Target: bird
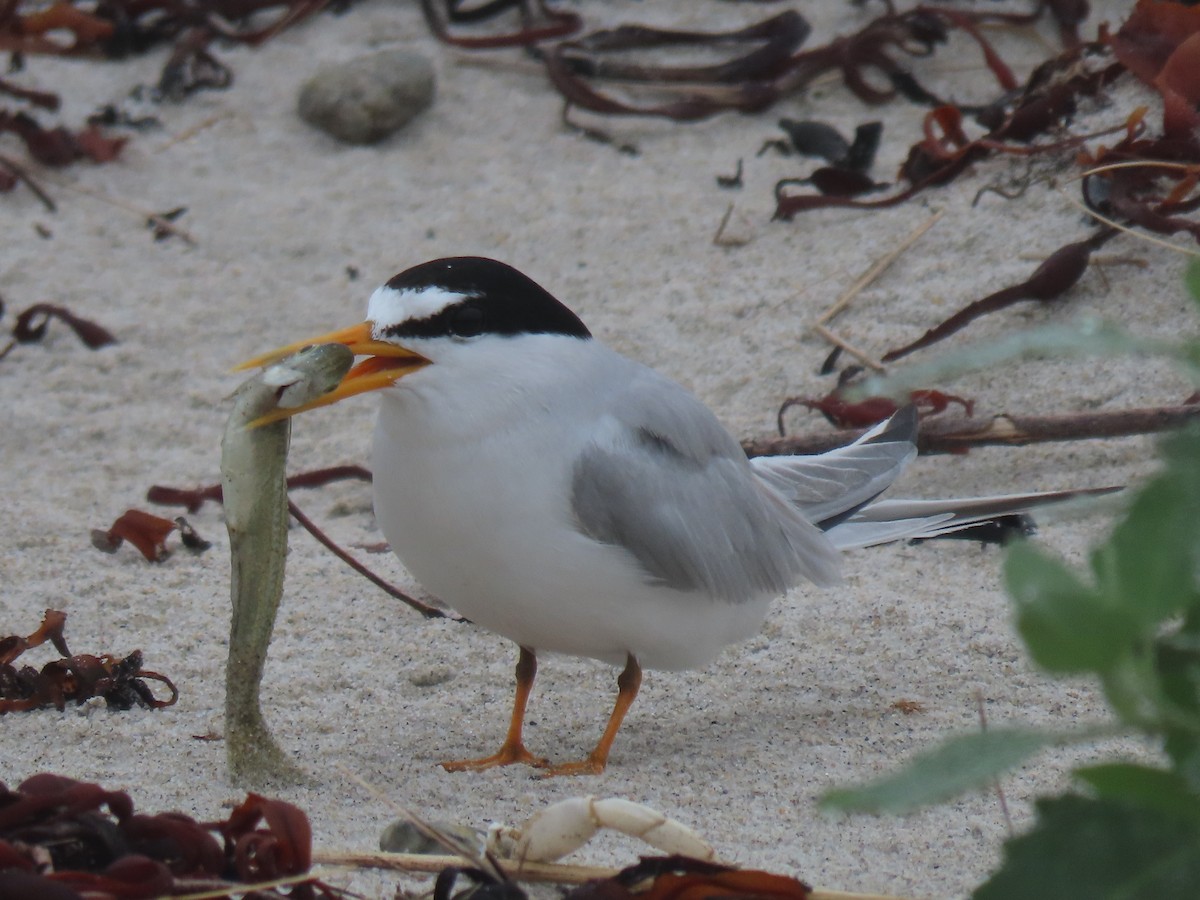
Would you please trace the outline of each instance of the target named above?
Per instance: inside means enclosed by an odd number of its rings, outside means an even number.
[[[398,273],[370,295],[365,322],[259,355],[238,368],[266,365],[312,344],[339,343],[362,357],[335,390],[313,402],[262,417],[256,426],[373,390],[382,396],[373,438],[374,505],[379,527],[404,566],[422,586],[472,622],[517,644],[516,692],[505,738],[495,754],[440,763],[448,771],[480,770],[519,762],[540,768],[545,776],[597,774],[605,770],[615,737],[640,688],[643,669],[696,669],[760,630],[771,602],[802,582],[828,588],[839,583],[841,551],[899,540],[944,535],[1076,493],[1060,492],[955,500],[892,500],[880,497],[916,455],[917,413],[907,406],[848,445],[820,455],[747,458],[739,443],[700,400],[678,383],[595,339],[579,317],[534,280],[504,262],[482,257],[451,257],[424,262]],[[573,654],[621,667],[616,701],[596,747],[583,759],[554,765],[525,748],[522,729],[540,654]]]

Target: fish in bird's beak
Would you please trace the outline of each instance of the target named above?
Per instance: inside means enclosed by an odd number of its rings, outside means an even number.
[[[299,413],[337,402],[348,397],[389,386],[402,377],[430,363],[428,359],[397,344],[373,339],[371,322],[366,321],[354,326],[284,346],[239,364],[233,371],[241,371],[260,366],[267,366],[312,345],[334,343],[344,345],[356,355],[366,357],[352,368],[334,390],[306,404],[291,408],[279,408],[251,422],[249,427],[257,427],[287,418]]]

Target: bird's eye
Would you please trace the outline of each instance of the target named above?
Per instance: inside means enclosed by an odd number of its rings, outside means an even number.
[[[457,337],[471,337],[479,335],[484,329],[485,316],[483,310],[473,305],[467,305],[454,312],[450,323],[452,334]]]

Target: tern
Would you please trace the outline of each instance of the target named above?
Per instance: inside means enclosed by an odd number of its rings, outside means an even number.
[[[552,775],[600,773],[641,682],[642,668],[676,670],[703,667],[725,647],[757,634],[772,601],[803,581],[827,587],[840,581],[840,551],[903,539],[939,536],[1076,492],[951,500],[887,500],[878,498],[915,456],[916,412],[908,406],[849,445],[821,455],[747,459],[740,445],[705,405],[682,386],[597,341],[576,315],[532,279],[504,263],[474,256],[432,260],[398,273],[369,297],[366,322],[263,354],[238,368],[264,365],[311,344],[339,343],[363,357],[335,390],[315,402],[260,418],[259,425],[374,389],[383,395],[373,441],[375,512],[386,539],[414,579],[469,620],[518,644],[515,699],[506,737],[494,755],[441,764],[452,772],[525,762]],[[540,653],[574,654],[621,666],[616,703],[596,747],[582,760],[553,766],[525,748],[521,731]]]

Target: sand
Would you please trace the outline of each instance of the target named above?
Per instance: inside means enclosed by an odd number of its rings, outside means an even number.
[[[170,710],[110,712],[99,701],[0,720],[0,779],[11,785],[46,770],[129,790],[139,808],[217,818],[245,793],[227,780],[221,733],[228,608],[228,544],[218,506],[189,517],[214,548],[150,565],[129,547],[109,556],[92,549],[88,533],[143,501],[151,483],[191,486],[215,482],[234,363],[264,349],[358,321],[371,288],[405,267],[439,255],[484,254],[514,263],[575,309],[603,341],[687,384],[742,438],[769,433],[783,397],[822,394],[833,385],[816,371],[829,349],[808,327],[854,278],[936,211],[943,219],[834,323],[847,338],[877,354],[917,335],[963,303],[1028,276],[1041,256],[1088,230],[1064,191],[1039,183],[1014,202],[975,192],[1025,171],[1023,160],[989,159],[956,183],[886,212],[828,211],[772,223],[772,184],[811,165],[757,152],[779,117],[824,119],[846,130],[871,117],[886,122],[877,173],[892,173],[919,133],[920,109],[901,103],[869,110],[831,79],[759,116],[724,115],[692,126],[626,119],[599,123],[641,150],[631,157],[562,129],[557,95],[512,52],[485,66],[434,42],[414,6],[372,0],[290,30],[260,49],[219,49],[237,75],[233,87],[155,109],[164,129],[135,136],[118,163],[46,174],[60,211],[49,215],[24,188],[1,198],[0,292],[12,313],[40,300],[62,304],[111,328],[120,344],[91,353],[56,323],[44,343],[17,347],[0,365],[0,509],[0,633],[30,632],[47,606],[68,611],[67,636],[75,652],[144,652],[147,666],[171,675],[181,694]],[[963,896],[995,866],[1007,831],[996,795],[984,791],[906,818],[825,817],[815,807],[821,791],[885,772],[947,733],[978,729],[978,697],[991,724],[1092,722],[1106,713],[1092,684],[1051,680],[1033,669],[1013,633],[996,550],[962,542],[881,548],[848,556],[840,590],[796,589],[776,604],[763,633],[699,672],[649,674],[603,776],[536,782],[526,768],[448,775],[435,762],[494,750],[507,721],[515,647],[499,637],[465,625],[424,620],[375,589],[295,529],[284,599],[263,687],[273,733],[317,784],[273,792],[308,810],[318,850],[371,850],[392,813],[388,798],[435,818],[475,825],[523,820],[551,801],[582,794],[625,797],[657,808],[701,831],[726,859],[841,889],[927,897]],[[439,72],[437,103],[401,133],[373,148],[348,148],[311,129],[294,115],[297,88],[319,64],[389,46],[426,52]],[[1154,469],[1150,438],[1129,438],[920,459],[894,490],[901,495],[976,494],[1131,483]],[[1177,402],[1189,389],[1168,367],[1143,360],[1072,360],[1005,367],[940,386],[977,399],[981,412],[1064,412]],[[1097,316],[1161,337],[1192,328],[1180,283],[1182,256],[1122,237],[1108,249],[1149,263],[1091,270],[1061,304],[993,315],[951,342],[989,341],[1027,327]],[[530,748],[562,761],[590,749],[609,710],[616,672],[587,660],[544,658],[527,729]],[[166,51],[119,63],[31,59],[22,83],[62,92],[67,123],[156,79]],[[366,462],[375,400],[366,396],[298,420],[290,469]],[[343,544],[377,543],[369,486],[349,482],[296,497]],[[1029,825],[1032,797],[1064,788],[1081,750],[1047,753],[1002,781],[1017,829]],[[587,15],[718,28],[764,14],[761,7],[614,3]],[[917,70],[932,88],[958,97],[993,93],[970,45],[960,42]],[[1110,524],[1104,516],[1044,526],[1040,541],[1076,562]],[[1124,82],[1109,102],[1084,103],[1076,128],[1112,123],[1153,95]],[[141,218],[100,196],[154,210],[188,207],[179,223],[196,241],[153,241]],[[1049,53],[1045,28],[998,39],[1021,76]],[[643,849],[630,839],[603,837],[573,859],[622,866]],[[817,41],[856,26],[862,12],[829,4],[811,12]],[[392,895],[395,875],[329,873],[328,880],[375,898]],[[410,590],[419,590],[391,555],[368,556],[374,568]],[[711,238],[731,202],[730,231],[744,246],[715,247]],[[715,185],[742,158],[747,171],[740,192]],[[1092,18],[1117,22],[1125,4],[1110,2]],[[795,416],[794,430],[823,427],[817,416]],[[346,769],[372,784],[373,795],[348,780]]]

